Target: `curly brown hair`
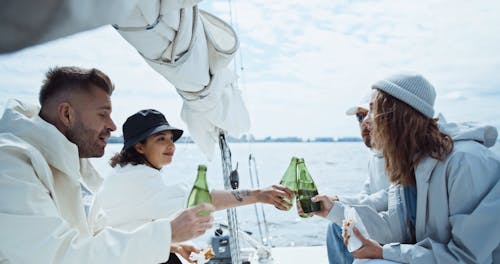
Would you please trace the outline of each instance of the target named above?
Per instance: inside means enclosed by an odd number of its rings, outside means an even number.
[[[129,148],[122,150],[118,153],[117,153],[110,159],[109,163],[113,168],[117,166],[118,164],[121,168],[127,165],[128,164],[137,165],[141,164],[145,164],[147,161],[143,154],[141,154],[136,150],[134,146],[129,147]],[[145,144],[147,139],[145,139],[141,141],[138,143]]]
[[[373,104],[373,143],[377,149],[381,149],[385,160],[385,167],[391,182],[408,186],[415,184],[415,168],[423,158],[428,156],[441,161],[445,159],[453,149],[453,142],[450,136],[440,131],[437,124],[437,119],[428,118],[407,104],[380,90],[379,89]]]

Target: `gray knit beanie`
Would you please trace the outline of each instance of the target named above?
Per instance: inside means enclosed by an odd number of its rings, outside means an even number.
[[[436,96],[435,88],[422,76],[418,74],[411,74],[405,73],[403,74],[397,74],[376,82],[376,83],[372,85],[372,89],[378,89],[383,91],[406,103],[427,117],[433,118],[434,112],[434,108],[433,108]]]

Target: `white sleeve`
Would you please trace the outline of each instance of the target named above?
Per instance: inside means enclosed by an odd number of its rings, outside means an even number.
[[[405,225],[406,221],[404,209],[400,193],[400,188],[395,185],[391,185],[387,192],[388,198],[388,207],[387,211],[379,212],[375,211],[372,207],[365,205],[351,205],[359,215],[365,225],[370,237],[371,238],[382,244],[390,243],[396,241],[407,241],[408,237],[408,233]],[[344,218],[344,211],[345,207],[342,202],[336,202],[327,216],[327,218],[339,225],[341,225]]]
[[[390,184],[386,175],[384,167],[385,166],[384,159],[378,156],[374,153],[368,163],[368,176],[364,183],[362,191],[358,195],[344,196],[339,196],[339,200],[344,203],[350,205],[365,205],[369,206],[373,208],[378,212],[387,210],[388,196],[388,188]]]
[[[345,204],[352,205],[364,205],[368,206],[372,208],[377,212],[386,211],[388,207],[388,188],[380,190],[379,191],[369,195],[364,194],[360,194],[351,196],[339,196],[339,200]]]
[[[0,263],[4,260],[10,263],[159,263],[167,260],[170,252],[171,232],[170,222],[166,220],[159,220],[145,225],[131,232],[124,232],[109,228],[105,228],[94,236],[80,233],[76,227],[72,227],[59,212],[47,189],[39,180],[35,172],[26,159],[21,159],[11,153],[7,154],[0,150],[0,215],[0,232],[2,239],[0,239]]]

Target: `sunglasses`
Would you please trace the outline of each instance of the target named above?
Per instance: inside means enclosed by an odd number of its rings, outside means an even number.
[[[359,123],[362,123],[368,115],[368,112],[357,112],[356,114],[356,118]]]
[[[365,112],[358,112],[356,113],[356,117],[358,122],[361,123],[367,118],[374,119],[374,117],[379,117],[380,116],[386,115],[394,112],[394,110],[391,110],[386,112],[378,114],[375,116],[373,115],[375,114],[371,111]]]

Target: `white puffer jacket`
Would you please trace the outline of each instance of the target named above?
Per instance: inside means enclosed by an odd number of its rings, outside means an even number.
[[[11,100],[0,121],[0,263],[159,263],[167,260],[169,256],[171,235],[170,222],[166,220],[158,220],[142,226],[132,232],[125,232],[105,227],[96,235],[85,214],[80,190],[82,181],[93,191],[97,190],[102,181],[87,159],[79,159],[77,147],[66,139],[55,127],[38,116],[38,107]],[[93,218],[94,212],[90,211],[89,217]]]

